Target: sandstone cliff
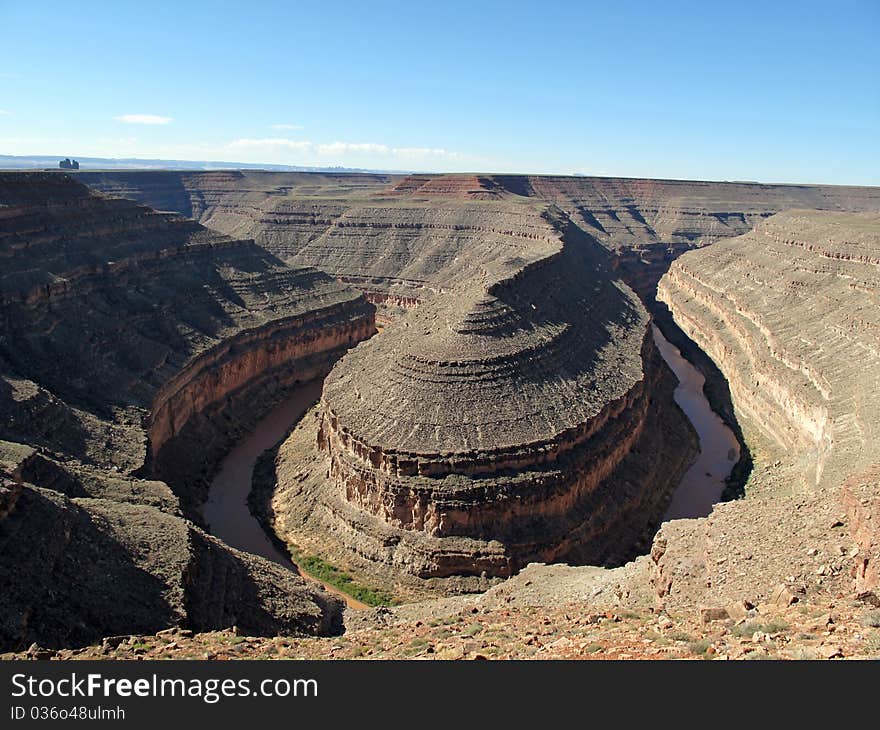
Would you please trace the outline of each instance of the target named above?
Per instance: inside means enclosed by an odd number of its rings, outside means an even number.
[[[733,549],[752,554],[764,567],[764,591],[768,582],[784,582],[791,575],[814,591],[833,577],[829,565],[809,567],[823,551],[820,543],[835,539],[834,529],[849,524],[849,538],[836,537],[840,556],[851,556],[858,591],[876,586],[877,554],[876,488],[877,440],[880,427],[880,287],[880,215],[874,213],[849,214],[811,211],[792,211],[768,218],[748,234],[681,257],[661,281],[658,295],[670,308],[677,324],[715,361],[728,380],[733,403],[745,437],[760,466],[748,483],[746,499],[717,509],[705,524],[669,527],[680,536],[663,542],[677,545],[696,540],[720,558],[716,534],[726,534],[724,554],[730,566]],[[764,544],[775,531],[782,549],[761,554],[748,544]],[[808,534],[816,544],[801,556],[792,548]],[[745,527],[753,511],[759,529]],[[659,565],[672,565],[681,563],[667,555]]]
[[[104,567],[135,600],[164,602],[177,608],[154,612],[150,627],[163,621],[220,628],[232,613],[212,605],[212,570],[236,575],[235,601],[246,607],[237,618],[257,631],[291,630],[324,631],[338,623],[340,605],[335,601],[317,597],[293,576],[285,576],[262,560],[235,552],[181,520],[180,514],[198,521],[203,479],[232,439],[278,401],[293,384],[324,375],[347,348],[374,332],[374,308],[358,293],[315,270],[293,269],[248,240],[235,240],[174,214],[162,214],[127,200],[100,195],[61,173],[4,173],[0,175],[0,440],[0,461],[16,481],[35,484],[0,523],[4,544],[4,590],[9,614],[25,617],[5,630],[2,642],[18,642],[43,631],[42,641],[84,641],[124,627],[126,606],[98,596],[84,592],[81,624],[68,636],[61,628],[70,616],[61,597],[80,590],[72,573],[60,577],[34,569],[33,581],[23,581],[13,554],[41,554],[36,541],[41,534],[85,573],[82,582],[106,578],[89,574],[88,535],[66,546],[71,531],[58,525],[94,525],[98,512],[122,524]],[[144,569],[155,577],[145,582],[125,582],[143,571],[124,557],[137,544],[149,550],[156,566]],[[36,622],[27,619],[53,590],[59,597]],[[166,529],[189,537],[171,550],[160,535]],[[170,600],[175,582],[186,585],[183,598]]]
[[[631,555],[659,518],[670,492],[695,451],[691,430],[670,396],[675,381],[653,349],[645,310],[632,292],[613,277],[605,250],[575,227],[561,211],[519,199],[437,202],[404,197],[396,203],[345,213],[345,224],[304,247],[295,258],[324,257],[319,265],[341,276],[421,283],[426,291],[419,307],[394,321],[377,337],[348,353],[325,381],[318,428],[308,418],[281,449],[277,462],[276,528],[283,537],[386,584],[407,583],[452,590],[479,585],[479,579],[509,576],[532,559],[618,563]]]
[[[177,475],[173,484],[191,510],[201,501],[194,477],[209,469],[230,434],[221,414],[244,400],[278,397],[286,385],[322,375],[347,347],[373,333],[373,310],[358,293],[313,270],[289,268],[250,241],[230,239],[173,214],[159,214],[125,200],[99,196],[62,174],[16,174],[0,176],[0,254],[5,262],[0,281],[2,336],[0,343],[0,437],[38,445],[104,468],[169,475],[169,458]],[[187,430],[200,430],[200,457],[194,461]],[[238,411],[238,428],[247,428],[247,414]]]
[[[880,193],[877,188],[610,178],[513,175],[332,175],[312,173],[228,172],[142,172],[78,173],[87,184],[164,209],[175,210],[229,235],[250,237],[280,257],[322,268],[322,263],[355,272],[351,258],[360,248],[348,246],[346,257],[337,259],[335,249],[356,237],[367,244],[393,236],[402,242],[409,236],[418,236],[417,218],[407,211],[415,203],[447,204],[454,201],[472,202],[527,198],[565,210],[575,224],[615,253],[617,264],[626,281],[648,301],[657,282],[672,260],[688,249],[743,234],[766,217],[790,208],[810,208],[833,211],[863,211],[880,209]],[[376,270],[372,276],[357,283],[370,293],[404,285],[386,271]],[[441,230],[450,221],[425,221],[421,237],[451,238]],[[412,272],[402,277],[419,289],[421,276]],[[379,262],[377,269],[395,269]]]

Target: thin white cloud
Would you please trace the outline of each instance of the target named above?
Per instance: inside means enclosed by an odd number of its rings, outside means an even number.
[[[311,152],[314,146],[310,141],[297,141],[284,138],[265,138],[261,139],[247,138],[242,138],[229,143],[228,147],[232,149],[249,149],[272,150],[280,150],[287,149],[305,152]]]
[[[103,146],[110,146],[114,147],[121,146],[130,146],[135,145],[138,141],[138,137],[101,137],[96,141]]]
[[[304,129],[301,125],[288,124],[273,124],[269,126],[274,130],[283,131],[296,131]]]
[[[306,140],[293,140],[285,138],[243,138],[231,142],[228,147],[234,150],[248,149],[269,152],[277,152],[289,150],[325,158],[340,158],[356,156],[366,156],[389,159],[414,161],[423,160],[458,160],[463,157],[458,153],[439,148],[417,147],[397,147],[376,143],[354,143],[337,141],[330,143],[316,143]]]
[[[118,121],[128,124],[161,125],[166,125],[172,122],[172,118],[164,116],[148,114],[127,114],[113,117]]]
[[[0,110],[0,116],[11,116],[12,114],[13,113],[7,110],[1,109]]]

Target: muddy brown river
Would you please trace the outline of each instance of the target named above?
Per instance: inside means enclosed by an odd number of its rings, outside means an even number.
[[[699,457],[685,474],[675,492],[663,520],[683,518],[704,517],[710,513],[713,505],[719,501],[725,486],[725,480],[738,460],[740,453],[739,445],[733,433],[711,408],[703,392],[704,376],[683,357],[675,346],[668,342],[661,332],[654,325],[653,333],[656,345],[664,359],[680,381],[673,398],[692,423],[699,436],[700,450]]]
[[[211,533],[237,549],[263,556],[291,569],[298,569],[273,543],[248,508],[247,499],[251,489],[253,469],[259,456],[282,439],[320,397],[322,381],[314,381],[300,387],[295,394],[275,409],[226,455],[211,485],[208,498],[203,507],[203,514]],[[700,455],[684,476],[663,519],[707,516],[724,489],[724,481],[739,457],[739,446],[733,433],[712,410],[703,393],[704,378],[654,326],[653,334],[659,351],[680,382],[673,396],[699,434]],[[366,607],[325,583],[328,589],[346,599],[350,606],[360,608]],[[312,577],[299,570],[306,577]]]
[[[247,501],[252,485],[253,470],[260,455],[280,441],[321,396],[322,380],[316,380],[300,386],[293,395],[273,410],[250,433],[228,452],[211,484],[208,497],[202,508],[202,513],[211,533],[234,548],[267,558],[322,584],[331,592],[345,599],[352,608],[368,608],[364,604],[344,594],[334,587],[309,575],[291,562],[288,556],[280,551],[269,538],[259,522],[250,512]]]
[[[260,455],[280,441],[320,397],[322,381],[314,381],[301,386],[295,394],[272,411],[241,441],[228,452],[212,482],[207,500],[203,506],[203,514],[211,533],[235,548],[262,556],[288,567],[293,567],[288,557],[278,550],[248,508],[247,499],[251,490],[253,470]]]

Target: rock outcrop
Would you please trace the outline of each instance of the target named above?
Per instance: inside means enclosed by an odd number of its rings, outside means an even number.
[[[19,487],[4,489],[2,523],[4,612],[9,618],[0,641],[14,644],[40,633],[42,642],[85,641],[126,629],[127,602],[114,599],[111,588],[129,593],[127,600],[144,608],[130,619],[149,628],[168,622],[219,628],[232,617],[255,631],[326,631],[339,624],[340,603],[314,593],[297,577],[258,558],[233,551],[180,516],[198,521],[203,481],[228,444],[296,384],[324,375],[349,347],[374,333],[375,310],[362,295],[316,270],[293,269],[249,240],[234,240],[175,214],[159,213],[127,200],[97,194],[63,173],[1,173],[0,184],[0,462]],[[54,558],[28,571],[23,556],[43,556],[41,544]],[[91,560],[92,542],[106,546],[106,561]]]
[[[880,586],[880,467],[874,467],[868,471],[855,474],[846,480],[841,490],[841,499],[847,511],[851,526],[850,530],[857,547],[852,572],[857,593],[876,591]]]
[[[334,233],[302,249],[299,258],[311,250],[335,251],[322,266],[347,275],[403,275],[424,282],[433,295],[341,360],[325,382],[318,421],[306,419],[278,453],[274,527],[285,538],[392,586],[409,576],[446,591],[480,584],[478,580],[508,576],[532,560],[620,563],[649,535],[696,447],[688,423],[670,398],[675,380],[653,348],[647,313],[632,292],[612,276],[606,251],[574,226],[560,210],[518,201],[424,204],[409,198],[368,217],[361,208],[357,247]],[[382,225],[392,210],[409,225]]]
[[[847,525],[855,547],[838,537],[839,557],[853,555],[857,590],[867,590],[876,583],[878,533],[876,515],[877,440],[880,433],[880,275],[880,213],[838,213],[798,210],[772,216],[746,235],[713,245],[710,250],[690,252],[676,261],[659,285],[658,297],[668,305],[677,324],[714,360],[728,380],[733,403],[746,440],[760,467],[747,485],[747,499],[717,509],[708,522],[721,521],[729,511],[728,544],[749,545],[744,533],[745,513],[758,499],[768,502],[755,516],[764,535],[784,525],[779,542],[814,532],[816,542],[832,528]],[[808,584],[830,580],[831,563],[801,572],[790,566],[803,561],[786,546],[782,553],[787,558],[764,572],[770,580],[784,581],[786,576],[798,575]],[[793,514],[800,518],[801,526],[793,527]],[[688,534],[704,529],[696,525]]]
[[[52,648],[78,646],[106,637],[128,633],[151,633],[175,625],[198,631],[234,625],[257,635],[338,633],[341,629],[341,602],[290,571],[266,560],[235,551],[188,522],[151,507],[100,499],[69,498],[53,490],[18,484],[19,493],[12,509],[0,510],[0,644],[4,650],[24,648],[33,643]]]
[[[880,262],[880,215],[792,211],[769,218],[747,235],[714,245],[710,251],[689,253],[677,260],[661,282],[657,296],[668,305],[679,327],[717,363],[729,382],[732,398],[747,437],[773,456],[791,465],[802,487],[837,486],[858,467],[867,468],[875,458],[872,447],[880,434],[880,317],[878,307],[878,266]]]
[[[416,201],[440,206],[456,201],[495,201],[526,197],[538,203],[555,205],[567,213],[573,222],[614,253],[622,277],[649,303],[656,284],[673,260],[684,251],[743,234],[766,217],[794,207],[838,211],[864,211],[880,209],[879,189],[849,186],[791,185],[614,178],[511,175],[332,175],[317,173],[223,172],[135,172],[79,173],[79,178],[98,189],[133,198],[153,207],[178,211],[226,234],[252,238],[281,258],[321,268],[322,264],[353,268],[345,259],[335,260],[332,248],[346,243],[349,257],[357,251],[353,238],[369,243],[392,234],[403,240],[412,233],[413,217],[406,212]],[[373,277],[355,282],[366,291],[379,293],[403,284],[379,272]],[[418,277],[413,273],[406,279],[418,288]]]
[[[165,476],[176,472],[172,484],[191,511],[201,500],[196,477],[208,470],[236,429],[246,428],[267,402],[278,399],[288,385],[324,374],[348,346],[373,333],[373,309],[358,293],[314,270],[290,268],[248,240],[234,240],[175,215],[158,213],[125,200],[96,195],[65,175],[16,173],[0,175],[0,251],[4,265],[0,281],[2,328],[0,355],[0,438],[41,446],[105,468]],[[237,424],[224,423],[224,414],[235,412]]]

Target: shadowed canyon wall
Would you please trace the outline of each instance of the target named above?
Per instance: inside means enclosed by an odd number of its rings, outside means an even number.
[[[347,263],[322,254],[324,240],[398,233],[404,236],[408,223],[404,213],[399,220],[393,210],[396,201],[495,201],[516,196],[556,205],[570,216],[573,222],[614,253],[623,278],[646,300],[652,299],[654,287],[673,259],[686,250],[745,233],[764,218],[789,208],[809,208],[833,211],[866,211],[880,209],[880,193],[877,188],[846,186],[798,185],[634,179],[624,178],[505,175],[411,175],[407,176],[301,173],[140,171],[136,172],[78,173],[87,184],[158,207],[178,211],[227,234],[252,238],[280,257],[320,268],[322,263],[352,269]],[[379,270],[371,280],[362,280],[364,290],[385,290],[396,283]],[[418,287],[418,276],[410,271],[411,282]],[[367,224],[371,221],[378,227],[371,232]],[[384,218],[386,231],[379,231]]]
[[[476,277],[486,293],[504,266],[530,268],[530,254],[553,259],[541,214],[550,202],[555,216],[566,216],[594,246],[597,242],[614,255],[608,261],[649,304],[658,279],[682,252],[741,235],[778,211],[797,206],[836,211],[880,208],[880,191],[870,188],[502,175],[388,176],[289,176],[282,181],[268,173],[245,173],[220,183],[216,173],[166,173],[170,190],[182,179],[197,207],[191,209],[210,227],[251,237],[286,260],[314,266],[350,282],[380,306],[383,323],[399,320],[427,334],[448,327],[461,338],[446,297],[465,307],[488,305],[465,294]],[[470,479],[484,478],[485,463],[505,463],[506,455],[494,454],[482,461],[472,437],[463,436],[467,457],[435,447],[436,457],[404,449],[399,459],[379,438],[366,438],[332,410],[334,372],[322,403],[321,446],[330,457],[329,470],[343,499],[331,498],[327,489],[314,485],[309,509],[286,506],[291,534],[317,520],[329,534],[341,535],[367,563],[403,564],[409,570],[426,575],[461,571],[474,554],[485,572],[502,574],[518,561],[496,545],[467,542],[490,525],[512,545],[530,531],[508,512],[509,525],[503,526],[504,497],[485,520],[474,503],[465,508],[466,498],[445,500],[435,485],[473,469]],[[401,382],[424,383],[441,391],[450,366],[460,377],[477,358],[463,358],[473,343],[454,342],[455,358],[413,352],[386,354],[378,341],[351,358],[367,374],[375,356],[387,378],[404,372]],[[91,181],[102,186],[120,185],[134,196],[143,195],[145,174],[114,175]],[[410,420],[375,404],[366,420],[386,417],[395,430]],[[574,287],[589,289],[594,263],[581,269],[566,260],[567,268],[583,277]],[[390,325],[388,334],[406,344],[409,331],[399,322]],[[534,554],[556,560],[565,550],[534,547]],[[524,244],[504,262],[511,236]],[[296,471],[293,458],[281,451],[281,468]],[[426,312],[403,315],[409,308],[430,301]],[[527,472],[530,455],[508,465]],[[305,447],[290,445],[298,460],[308,460]],[[444,538],[448,557],[437,558],[444,552],[428,543]],[[626,414],[639,412],[637,397],[623,409]],[[820,429],[821,413],[802,415]],[[663,383],[646,378],[658,399]],[[419,403],[432,403],[433,392],[422,392]],[[449,494],[464,495],[469,489],[449,487]],[[651,363],[652,354],[644,349],[642,362]],[[355,374],[346,387],[358,389]],[[314,545],[333,554],[335,546]],[[552,524],[552,506],[543,515]],[[506,494],[516,495],[516,488],[508,485]],[[609,464],[622,454],[612,452]],[[402,395],[394,402],[409,403]]]
[[[729,382],[731,397],[748,444],[763,465],[772,465],[772,480],[764,472],[751,482],[757,497],[776,501],[774,508],[804,498],[844,507],[851,521],[851,532],[858,547],[853,571],[858,591],[877,586],[879,530],[876,513],[880,388],[880,213],[848,213],[793,210],[770,217],[741,237],[717,243],[709,250],[687,253],[676,261],[661,281],[657,296],[668,305],[677,324],[715,361]]]
[[[107,559],[99,568],[139,599],[166,606],[131,623],[154,631],[168,621],[207,628],[228,625],[229,616],[254,630],[329,631],[339,627],[339,604],[265,561],[233,551],[178,516],[196,517],[201,494],[199,481],[237,432],[254,421],[295,382],[325,374],[346,349],[374,332],[374,308],[357,292],[314,270],[293,269],[250,241],[232,239],[175,214],[161,214],[130,201],[96,194],[66,175],[55,173],[0,173],[0,440],[0,466],[21,495],[0,524],[0,543],[4,544],[2,643],[24,642],[41,630],[40,641],[91,640],[126,621],[104,588],[79,613],[65,603],[79,582],[56,580],[62,558],[87,567],[91,541],[107,543]],[[125,557],[142,523],[167,547],[132,563]],[[24,556],[41,554],[23,536],[37,537],[48,525],[70,523],[71,530],[48,530],[43,546],[59,559],[35,563]],[[42,629],[32,621],[48,590],[57,593],[59,600],[44,609],[43,624],[77,623],[69,632]],[[13,572],[33,563],[29,581],[13,580]],[[142,479],[151,475],[169,478],[171,489],[162,481]],[[21,551],[23,564],[5,558]],[[130,583],[145,570],[152,578]]]

